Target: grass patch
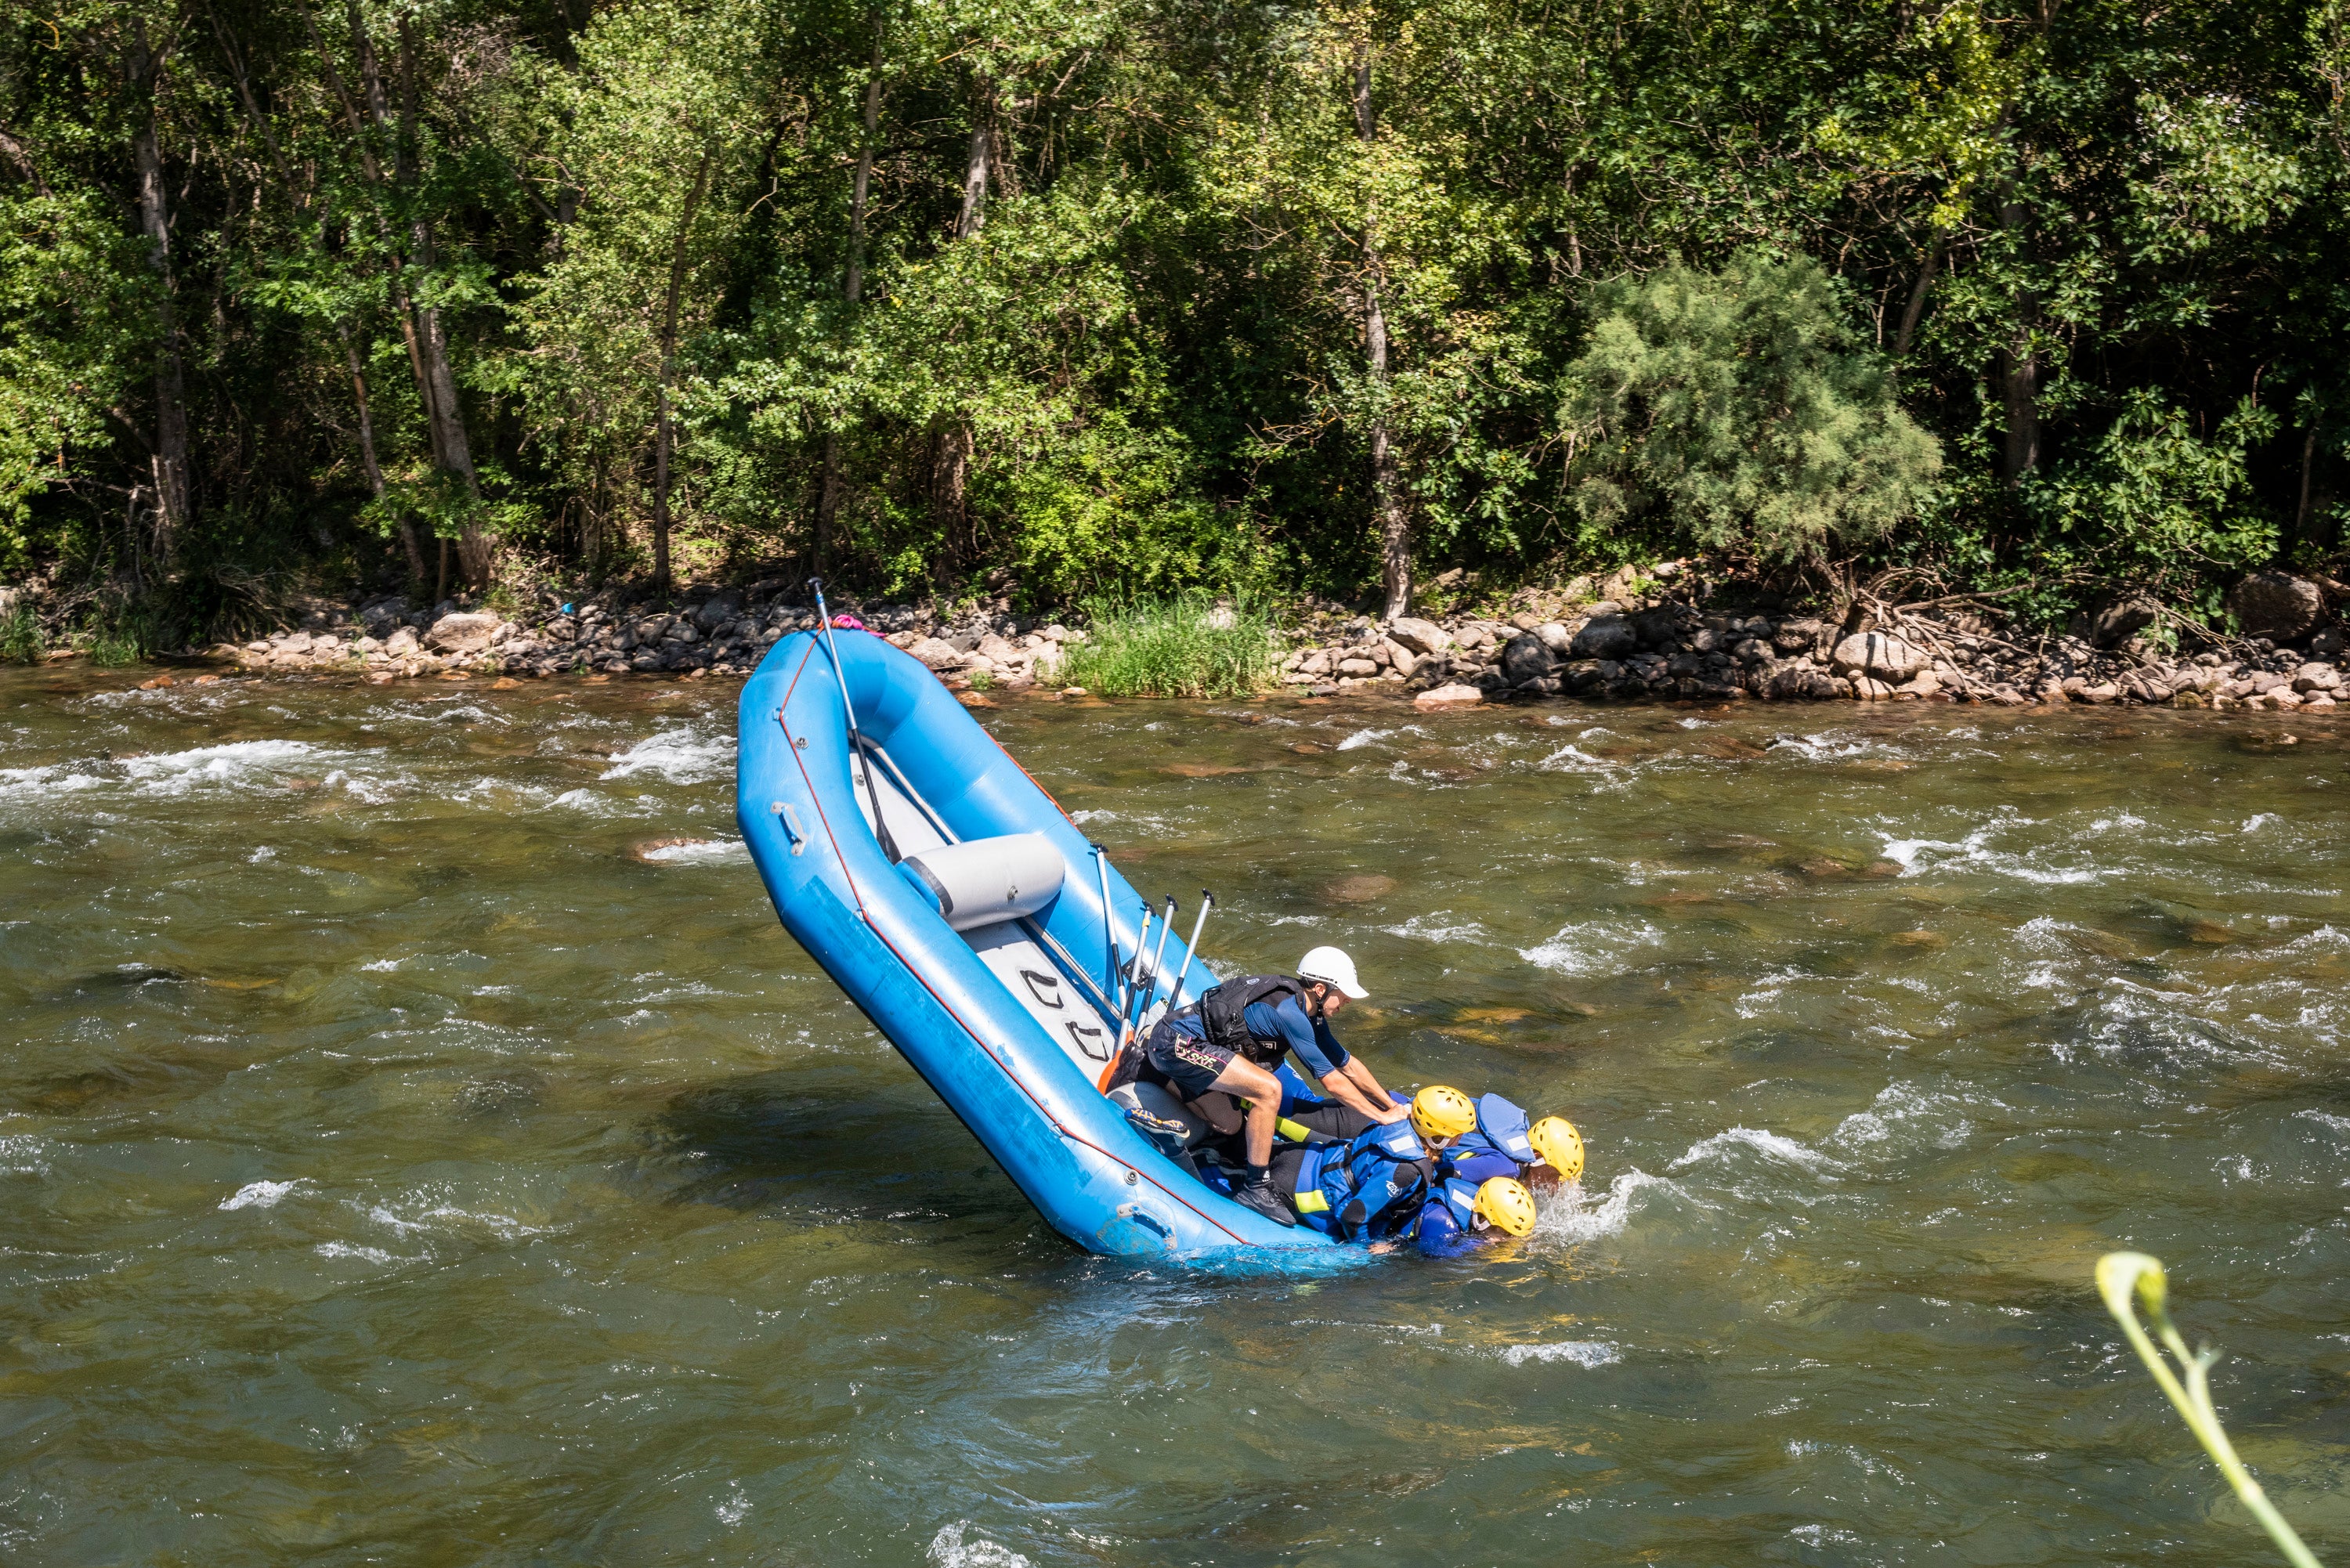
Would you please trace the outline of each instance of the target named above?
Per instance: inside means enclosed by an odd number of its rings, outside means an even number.
[[[28,605],[21,605],[0,621],[0,661],[31,664],[39,661],[45,651],[45,641],[39,618]]]
[[[143,653],[140,639],[135,631],[119,623],[99,628],[91,635],[87,653],[91,664],[103,667],[121,667],[138,663]]]
[[[1282,654],[1270,606],[1244,598],[1221,603],[1201,593],[1164,599],[1097,599],[1085,606],[1090,622],[1086,641],[1066,645],[1057,680],[1106,695],[1196,698],[1229,698],[1270,690],[1277,685]]]

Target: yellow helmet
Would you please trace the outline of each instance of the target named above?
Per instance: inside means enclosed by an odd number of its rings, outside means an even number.
[[[1578,1178],[1585,1168],[1585,1147],[1577,1129],[1565,1118],[1554,1116],[1538,1120],[1528,1131],[1529,1141],[1544,1160],[1556,1170],[1562,1179],[1571,1181]]]
[[[1455,1137],[1472,1130],[1477,1127],[1477,1113],[1473,1102],[1460,1090],[1445,1085],[1431,1085],[1419,1090],[1411,1103],[1409,1117],[1413,1129],[1425,1140]]]
[[[1538,1217],[1533,1196],[1522,1183],[1509,1177],[1491,1178],[1479,1188],[1471,1210],[1513,1237],[1523,1237],[1533,1231]]]

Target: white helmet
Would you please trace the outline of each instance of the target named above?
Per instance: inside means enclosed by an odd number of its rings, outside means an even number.
[[[1334,985],[1350,1000],[1365,1000],[1368,993],[1359,984],[1355,964],[1349,956],[1338,947],[1324,945],[1310,950],[1300,962],[1296,973],[1301,980],[1324,981]]]

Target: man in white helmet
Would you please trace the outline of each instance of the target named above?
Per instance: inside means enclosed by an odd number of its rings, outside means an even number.
[[[1160,1020],[1143,1049],[1142,1076],[1166,1085],[1207,1121],[1229,1131],[1233,1106],[1221,1096],[1248,1103],[1243,1133],[1246,1167],[1233,1192],[1237,1201],[1284,1225],[1296,1224],[1295,1216],[1267,1179],[1283,1092],[1274,1072],[1288,1054],[1336,1099],[1374,1122],[1394,1122],[1408,1116],[1363,1063],[1347,1053],[1330,1030],[1329,1022],[1349,1001],[1366,998],[1350,957],[1336,947],[1321,946],[1306,953],[1295,976],[1264,975],[1235,978],[1209,990],[1196,1003]]]

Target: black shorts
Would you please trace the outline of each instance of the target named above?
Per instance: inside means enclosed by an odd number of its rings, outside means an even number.
[[[1180,1100],[1194,1102],[1211,1090],[1214,1083],[1236,1058],[1233,1053],[1177,1030],[1155,1030],[1145,1047],[1145,1060],[1171,1085]]]

